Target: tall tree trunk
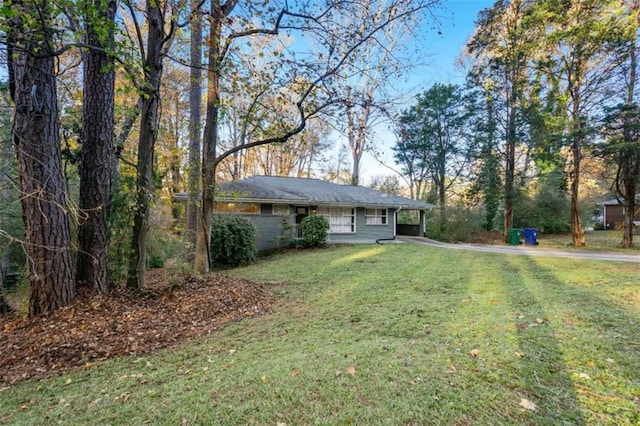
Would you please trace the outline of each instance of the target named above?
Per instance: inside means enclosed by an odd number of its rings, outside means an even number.
[[[108,206],[110,201],[113,158],[115,72],[113,60],[105,49],[110,47],[113,41],[112,27],[116,9],[116,1],[105,2],[96,0],[87,8],[96,8],[86,12],[87,44],[91,47],[84,56],[84,71],[82,121],[82,157],[79,167],[80,182],[79,199],[80,213],[78,235],[77,284],[91,286],[101,292],[107,292],[109,287],[107,272],[109,247]],[[107,36],[103,36],[105,28]]]
[[[191,65],[190,72],[190,90],[189,94],[190,110],[188,165],[189,163],[188,186],[189,196],[187,210],[186,260],[192,263],[195,259],[195,252],[199,227],[198,226],[200,213],[199,205],[201,167],[200,163],[201,149],[201,127],[202,89],[202,19],[200,13],[196,10],[197,0],[192,0],[192,7],[194,11],[192,19],[190,46]]]
[[[573,168],[570,173],[571,201],[571,226],[572,242],[574,246],[578,247],[586,245],[584,231],[582,227],[579,206],[579,189],[580,177],[581,149],[581,141],[574,141],[572,144]]]
[[[211,233],[210,227],[213,219],[216,164],[216,150],[218,141],[220,98],[219,87],[220,65],[220,50],[222,23],[226,15],[218,1],[212,1],[208,47],[208,67],[206,116],[203,140],[202,175],[202,188],[201,213],[194,265],[197,272],[204,274],[210,272],[210,255]]]
[[[447,222],[446,213],[446,172],[445,168],[444,159],[442,159],[437,166],[438,167],[437,174],[437,181],[434,183],[437,185],[438,199],[438,205],[440,217],[439,219],[440,223],[440,231],[443,232],[445,231]]]
[[[517,142],[516,104],[517,100],[514,87],[512,90],[513,92],[510,97],[509,113],[507,126],[507,137],[505,151],[505,170],[504,193],[504,234],[505,242],[508,242],[508,230],[513,227],[513,204],[515,197],[515,146]]]
[[[586,245],[584,230],[581,221],[579,205],[579,190],[582,154],[582,149],[584,137],[584,126],[582,118],[580,116],[580,85],[575,85],[570,91],[572,98],[572,138],[571,149],[573,162],[570,174],[571,205],[570,209],[572,242],[574,246],[579,247]]]
[[[160,100],[160,87],[163,69],[162,64],[163,56],[162,51],[163,45],[166,41],[163,25],[164,20],[158,3],[150,2],[147,6],[147,13],[148,33],[146,55],[144,62],[145,78],[144,94],[142,102],[140,128],[137,159],[136,200],[136,209],[134,215],[134,220],[131,255],[128,274],[127,288],[144,289],[149,225],[149,210],[154,191],[152,178],[153,174],[155,143],[157,139],[159,122],[158,111]]]
[[[0,273],[0,315],[3,314],[13,311],[11,307],[7,302],[5,298],[5,290],[3,273]]]
[[[636,199],[640,169],[640,150],[633,139],[633,128],[638,125],[633,121],[638,119],[635,104],[635,93],[637,73],[637,40],[634,38],[631,42],[629,49],[629,72],[626,103],[629,108],[633,108],[634,113],[629,118],[629,114],[625,114],[624,123],[624,141],[631,146],[636,145],[635,149],[630,147],[622,153],[626,158],[623,159],[622,164],[625,168],[620,175],[625,177],[623,184],[624,186],[624,203],[625,207],[623,241],[621,245],[625,248],[630,248],[634,246],[633,239],[634,220],[637,212]],[[637,32],[638,24],[636,20],[634,36]]]
[[[38,3],[38,10],[16,1],[12,6],[19,10],[9,35],[8,45],[16,44],[7,55],[12,78],[11,97],[16,104],[12,135],[19,167],[21,199],[26,235],[26,250],[28,258],[30,287],[29,314],[33,316],[52,311],[69,303],[75,295],[75,285],[65,183],[62,170],[55,73],[55,60],[51,46],[46,41],[37,43],[30,40],[48,40],[50,18],[47,14],[48,6],[46,0]],[[29,28],[36,23],[44,27]]]
[[[374,94],[370,93],[365,94],[366,98],[363,105],[357,106],[351,98],[351,88],[347,85],[346,95],[347,99],[345,108],[347,119],[347,136],[352,156],[352,167],[351,184],[355,186],[360,184],[360,168],[362,156],[366,145],[366,141],[368,125],[371,113],[371,106]]]

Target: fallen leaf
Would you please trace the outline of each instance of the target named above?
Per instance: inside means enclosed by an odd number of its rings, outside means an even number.
[[[606,361],[607,363],[612,364],[612,365],[616,363],[615,360],[611,359],[612,358],[607,358]]]
[[[294,377],[295,377],[299,376],[300,372],[297,370],[292,370],[291,372],[291,376]]]
[[[525,354],[523,353],[525,352],[517,351],[516,350],[515,355],[520,358],[521,356],[522,358]]]
[[[72,379],[68,378],[65,382],[65,385],[68,385],[72,383]]]
[[[457,370],[451,359],[448,359],[449,369],[445,372],[448,373],[455,373]]]
[[[537,406],[532,402],[529,400],[525,398],[521,398],[521,400],[519,406],[527,410],[531,411],[535,411],[537,410]]]
[[[268,377],[265,375],[263,375],[261,379],[264,384],[268,383]]]
[[[88,408],[92,408],[98,404],[102,402],[102,398],[98,398],[88,404]]]
[[[544,319],[538,318],[536,318],[536,322],[539,324],[540,324],[544,323]]]
[[[276,425],[279,426],[287,426],[287,423],[279,422],[278,421]]]
[[[347,373],[352,376],[355,376],[356,372],[356,370],[354,366],[353,365],[349,365],[347,368]]]
[[[335,373],[335,377],[340,377],[342,375],[342,371],[338,370]]]
[[[580,377],[584,379],[589,380],[591,379],[590,376],[584,373],[580,373],[579,376]]]
[[[591,367],[595,366],[595,363],[592,361],[588,361],[584,364],[587,366]]]
[[[478,349],[473,349],[468,353],[472,356],[475,357],[479,356],[480,352]]]

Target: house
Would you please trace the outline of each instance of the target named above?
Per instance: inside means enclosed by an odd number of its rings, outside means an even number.
[[[222,184],[219,192],[216,196],[215,213],[220,214],[231,213],[240,214],[250,219],[257,229],[258,249],[276,248],[283,239],[294,239],[300,237],[299,225],[305,217],[311,214],[319,214],[328,218],[330,225],[327,243],[374,242],[379,239],[393,239],[397,234],[406,235],[423,235],[424,225],[424,211],[434,207],[430,204],[360,186],[340,185],[316,179],[267,176],[257,176]],[[413,210],[419,212],[419,225],[401,226],[397,224],[397,213],[402,210]]]
[[[605,229],[618,230],[622,229],[624,225],[625,206],[622,205],[618,199],[612,199],[602,203],[603,207],[603,224]],[[640,225],[640,211],[634,218],[634,225]]]

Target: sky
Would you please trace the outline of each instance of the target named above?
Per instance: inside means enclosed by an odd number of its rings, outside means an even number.
[[[461,52],[468,38],[472,35],[478,14],[481,10],[491,7],[496,0],[444,0],[443,9],[438,12],[440,18],[440,35],[434,30],[423,31],[424,37],[422,42],[426,49],[425,64],[415,69],[409,77],[406,90],[415,95],[427,89],[436,83],[450,84],[460,84],[464,82],[465,71],[457,69],[454,64]],[[368,185],[371,178],[375,176],[395,174],[388,166],[394,167],[391,147],[395,142],[393,135],[388,131],[382,129],[377,131],[377,136],[374,142],[383,165],[369,153],[364,153],[361,165],[361,173],[364,179],[361,184]]]

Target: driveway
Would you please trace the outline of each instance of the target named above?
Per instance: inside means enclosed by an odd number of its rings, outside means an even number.
[[[541,248],[537,246],[520,245],[516,246],[507,245],[503,246],[495,245],[465,244],[453,244],[441,242],[422,237],[406,236],[399,236],[395,239],[402,242],[419,244],[448,249],[459,250],[465,250],[490,253],[497,253],[521,255],[532,256],[539,256],[582,259],[640,263],[640,253],[634,254],[629,254],[616,252],[588,251],[568,249],[564,250],[558,249]]]

